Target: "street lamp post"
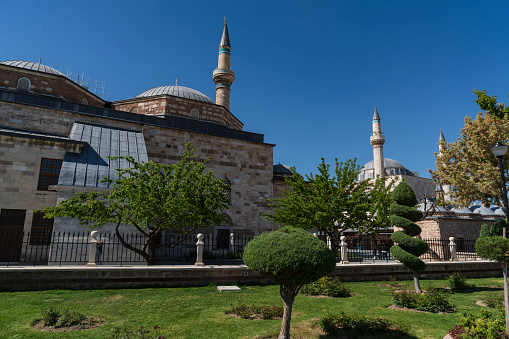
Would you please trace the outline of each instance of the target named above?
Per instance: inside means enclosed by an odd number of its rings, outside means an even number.
[[[503,200],[506,218],[506,222],[509,222],[509,209],[505,179],[504,171],[503,158],[509,146],[506,145],[500,142],[498,142],[490,149],[498,159],[502,183]],[[506,332],[509,336],[509,315],[508,317],[509,303],[507,270],[508,264],[503,262],[504,291],[505,310],[506,328]],[[503,238],[506,238],[506,223],[503,228]]]

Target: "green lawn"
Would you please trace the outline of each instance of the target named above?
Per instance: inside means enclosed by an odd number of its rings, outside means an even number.
[[[262,320],[256,321],[239,319],[231,317],[223,312],[232,304],[237,305],[242,301],[248,305],[257,305],[281,303],[278,286],[242,286],[242,292],[218,292],[215,287],[189,288],[159,288],[74,291],[66,290],[27,292],[0,292],[0,338],[110,338],[117,327],[135,330],[141,325],[151,329],[156,325],[161,326],[160,333],[168,338],[256,338],[273,337],[279,333],[281,320]],[[298,295],[294,304],[294,315],[292,319],[292,338],[327,338],[320,335],[315,324],[317,319],[328,312],[343,311],[370,315],[383,316],[411,326],[414,331],[413,335],[418,338],[441,338],[458,323],[461,313],[468,310],[474,311],[482,308],[474,303],[488,292],[495,291],[503,293],[502,278],[468,279],[468,283],[477,285],[476,290],[453,294],[450,299],[459,312],[451,314],[435,314],[387,309],[391,302],[391,292],[386,282],[369,282],[347,283],[354,296],[349,298],[333,299],[316,298]],[[74,331],[67,333],[52,333],[36,331],[31,325],[34,320],[41,317],[41,310],[51,305],[67,306],[82,313],[101,317],[107,323],[95,329]],[[434,287],[444,287],[446,280],[432,280]],[[422,279],[421,286],[426,289],[430,281]],[[414,281],[407,281],[403,283],[411,287]]]

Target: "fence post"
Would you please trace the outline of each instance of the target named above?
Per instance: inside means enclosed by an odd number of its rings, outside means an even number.
[[[197,266],[204,266],[204,264],[202,260],[203,258],[203,254],[204,242],[202,241],[204,237],[203,234],[199,233],[197,236],[198,240],[196,244],[197,246],[197,256],[195,264]]]
[[[347,247],[346,236],[342,236],[340,237],[341,243],[340,242],[341,254],[341,264],[349,264],[347,251]]]
[[[449,237],[449,245],[450,249],[451,257],[450,261],[456,261],[457,259],[456,250],[457,252],[457,247],[455,241],[454,242],[455,238],[453,237]]]
[[[88,267],[95,267],[97,266],[95,262],[96,256],[97,246],[98,242],[97,237],[99,233],[98,231],[92,231],[90,235],[91,235],[89,253],[89,260],[87,264],[85,265]]]

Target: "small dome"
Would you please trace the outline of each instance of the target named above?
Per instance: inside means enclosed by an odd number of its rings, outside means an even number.
[[[473,209],[473,213],[477,214],[486,215],[495,215],[495,213],[490,209],[486,207],[482,206],[480,207],[479,207],[474,210]]]
[[[193,89],[181,86],[160,86],[148,90],[136,96],[137,98],[142,97],[148,97],[162,95],[169,95],[188,99],[214,104],[212,100],[205,95],[200,92]]]
[[[459,214],[469,214],[474,213],[468,208],[464,207],[461,207],[457,208],[452,208],[451,211]]]
[[[48,66],[43,65],[39,63],[28,62],[26,61],[8,60],[10,61],[4,61],[0,62],[0,64],[21,68],[38,71],[41,72],[52,74],[60,75],[64,75],[64,74],[55,69]]]
[[[505,214],[501,207],[496,206],[498,207],[494,207],[490,209],[495,213],[493,214],[504,216],[505,218]]]
[[[292,175],[293,173],[293,172],[290,166],[285,165],[281,164],[275,164],[277,165],[273,165],[273,175],[281,175],[279,176],[286,175]]]

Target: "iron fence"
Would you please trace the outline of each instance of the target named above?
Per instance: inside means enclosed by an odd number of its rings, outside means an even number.
[[[46,232],[42,234],[38,232],[0,232],[0,266],[19,265],[55,265],[84,264],[89,261],[90,244],[91,236],[89,232]],[[195,264],[197,251],[196,247],[197,237],[196,233],[185,235],[179,234],[167,234],[163,233],[158,240],[154,250],[156,264],[176,265]],[[203,262],[208,265],[219,264],[243,264],[242,257],[243,249],[253,236],[235,236],[223,237],[212,234],[204,234],[204,247]],[[98,242],[95,259],[96,264],[120,265],[133,264],[145,264],[148,260],[142,255],[124,246],[116,234],[100,233],[97,238]],[[146,237],[140,234],[121,234],[122,239],[130,246],[137,249],[142,249],[146,241]],[[146,246],[145,253],[151,251],[150,246]]]

